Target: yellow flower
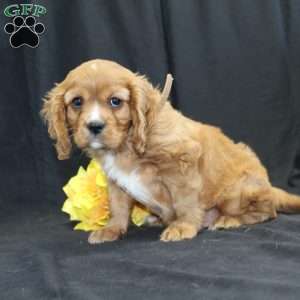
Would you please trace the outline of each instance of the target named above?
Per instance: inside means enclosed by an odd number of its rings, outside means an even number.
[[[145,222],[146,218],[150,215],[149,211],[143,206],[139,204],[135,204],[133,208],[131,214],[131,219],[133,223],[137,226],[142,226]]]
[[[73,221],[80,221],[80,223],[76,225],[74,229],[79,229],[87,231],[99,229],[106,224],[109,218],[109,208],[108,197],[107,180],[98,163],[92,160],[85,171],[84,168],[80,167],[77,175],[71,178],[67,184],[63,188],[64,191],[68,198],[64,204],[62,210],[70,215],[70,219]]]
[[[83,167],[80,167],[76,176],[72,177],[69,181],[63,188],[63,190],[68,197],[63,206],[62,210],[70,215],[70,221],[80,221],[74,228],[76,230],[92,231],[102,228],[108,221],[110,216],[108,194],[107,179],[99,163],[94,160],[92,160],[85,171]],[[133,223],[140,227],[145,222],[145,218],[150,214],[145,208],[139,205],[135,205],[132,211],[131,218]]]

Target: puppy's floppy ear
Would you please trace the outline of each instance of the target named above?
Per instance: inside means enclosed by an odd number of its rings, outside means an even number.
[[[48,130],[50,137],[56,141],[55,147],[58,155],[58,159],[63,160],[69,158],[71,149],[71,142],[68,131],[66,119],[66,113],[64,101],[64,96],[65,90],[63,87],[63,83],[60,83],[49,92],[45,97],[43,107],[41,111],[41,115],[45,121],[48,125]]]
[[[147,130],[153,118],[155,105],[157,102],[160,94],[149,82],[144,76],[137,75],[130,85],[131,95],[130,101],[132,118],[132,137],[133,145],[135,150],[138,154],[142,154],[145,152],[146,146]]]

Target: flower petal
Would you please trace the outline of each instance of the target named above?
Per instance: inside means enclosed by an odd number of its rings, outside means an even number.
[[[131,215],[131,219],[133,223],[137,226],[142,226],[144,224],[146,217],[150,215],[149,211],[143,207],[139,205],[134,205]]]

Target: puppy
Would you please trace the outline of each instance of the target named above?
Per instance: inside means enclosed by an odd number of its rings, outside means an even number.
[[[274,187],[270,184],[267,172],[254,152],[244,143],[235,143],[222,133],[220,129],[197,122],[187,118],[173,108],[169,102],[162,102],[162,93],[152,86],[145,77],[136,74],[114,62],[100,59],[86,62],[70,72],[65,79],[50,91],[46,97],[42,111],[43,116],[47,123],[50,136],[56,141],[55,145],[59,159],[68,159],[71,149],[71,140],[88,155],[101,163],[109,179],[109,186],[111,218],[107,226],[102,229],[91,233],[89,240],[91,244],[116,240],[126,233],[131,208],[134,200],[141,203],[158,216],[166,227],[159,238],[163,241],[175,241],[194,238],[202,228],[207,226],[213,229],[233,228],[265,221],[276,217],[277,211],[300,212],[300,197],[293,195]]]

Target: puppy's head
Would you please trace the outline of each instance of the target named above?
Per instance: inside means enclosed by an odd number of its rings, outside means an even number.
[[[135,74],[114,62],[103,60],[92,60],[81,65],[70,72],[64,80],[50,91],[46,97],[42,111],[42,115],[48,124],[48,130],[51,138],[55,140],[59,159],[65,159],[69,157],[71,148],[71,138],[78,147],[85,150],[116,150],[127,142],[131,143],[137,153],[142,154],[145,150],[146,143],[147,129],[155,110],[160,100],[160,93],[143,77]]]

